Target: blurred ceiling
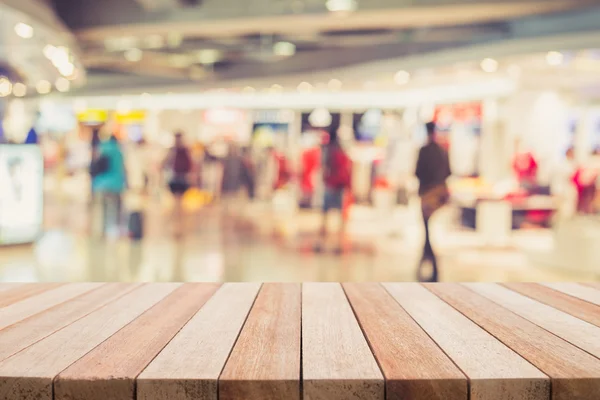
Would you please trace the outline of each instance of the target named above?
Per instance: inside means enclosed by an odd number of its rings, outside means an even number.
[[[315,73],[374,61],[399,58],[477,44],[576,28],[551,22],[553,16],[583,15],[598,1],[592,0],[272,0],[52,0],[57,13],[76,36],[81,53],[81,59],[88,71],[88,83],[84,91],[174,85],[202,87],[218,87],[222,82]],[[330,11],[353,6],[357,8],[351,11]]]

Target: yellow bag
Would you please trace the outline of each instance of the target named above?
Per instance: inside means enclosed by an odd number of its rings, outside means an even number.
[[[208,204],[212,201],[212,196],[210,193],[200,190],[196,188],[191,188],[186,191],[182,199],[182,205],[184,210],[190,212],[198,211],[203,207]]]

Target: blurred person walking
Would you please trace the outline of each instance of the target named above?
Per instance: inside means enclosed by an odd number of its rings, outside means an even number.
[[[223,170],[221,186],[221,192],[224,210],[228,214],[238,206],[237,201],[239,197],[240,190],[243,185],[244,164],[242,155],[238,146],[233,143],[230,143],[228,152],[223,161]]]
[[[114,237],[120,236],[122,217],[122,196],[127,186],[126,175],[126,171],[123,154],[117,138],[113,135],[107,141],[101,142],[98,146],[96,155],[91,167],[92,183],[92,190],[94,195],[102,209],[102,235],[108,235]]]
[[[438,266],[436,257],[431,243],[430,234],[430,220],[433,214],[440,208],[448,202],[449,194],[446,181],[451,175],[448,153],[435,141],[436,126],[434,122],[430,122],[426,124],[427,136],[427,142],[420,150],[417,162],[416,172],[416,176],[419,181],[419,194],[421,198],[421,205],[425,231],[425,239],[423,253],[418,269],[417,274],[419,281],[432,282],[438,282]],[[430,276],[423,276],[428,262],[431,264],[431,272]]]
[[[322,166],[323,170],[323,180],[325,188],[322,211],[322,218],[320,232],[321,241],[315,247],[315,251],[321,251],[323,242],[327,235],[327,218],[330,210],[339,210],[341,214],[344,207],[344,195],[351,185],[352,167],[352,162],[340,144],[338,136],[337,128],[332,128],[329,133],[329,142],[324,149]],[[336,252],[341,253],[343,250],[343,246],[346,234],[346,227],[347,223],[346,218],[342,215],[340,227],[338,233],[338,245]]]
[[[189,149],[185,145],[183,139],[183,135],[180,131],[175,134],[175,143],[168,153],[166,158],[163,163],[163,169],[167,174],[167,180],[170,191],[174,197],[174,210],[175,222],[174,233],[176,237],[180,237],[183,233],[183,208],[182,201],[184,195],[190,187],[189,180],[189,175],[192,171],[193,165]]]

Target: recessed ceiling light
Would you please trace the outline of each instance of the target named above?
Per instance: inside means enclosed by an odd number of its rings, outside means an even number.
[[[46,80],[39,80],[36,85],[36,89],[39,94],[49,94],[52,89],[52,87],[51,83]]]
[[[252,93],[256,92],[256,89],[255,88],[250,86],[246,86],[243,90],[243,92],[248,93]]]
[[[49,59],[52,59],[57,49],[55,46],[49,44],[44,47],[43,52],[44,56]]]
[[[277,56],[288,57],[293,56],[296,52],[296,45],[290,42],[278,42],[274,44],[273,49],[273,53]]]
[[[124,56],[127,61],[134,62],[138,62],[142,59],[143,55],[143,51],[139,49],[135,48],[131,48],[133,49],[129,49],[124,52]]]
[[[351,12],[356,10],[358,6],[358,2],[355,0],[327,0],[326,5],[327,9],[331,12]]]
[[[126,114],[130,112],[131,110],[131,106],[130,102],[124,99],[122,99],[117,102],[116,107],[117,113],[122,114]]]
[[[213,64],[217,62],[221,59],[222,55],[220,51],[215,49],[202,49],[204,50],[199,50],[197,53],[197,59],[200,63],[205,64]]]
[[[27,87],[25,84],[18,82],[13,85],[13,92],[14,96],[19,97],[23,97],[26,95],[27,91]]]
[[[341,81],[337,79],[331,79],[328,83],[328,88],[333,91],[338,91],[341,89],[343,85]]]
[[[12,89],[13,85],[12,84],[8,78],[3,76],[4,77],[0,77],[0,97],[4,97],[8,96],[12,93]]]
[[[411,76],[410,73],[404,70],[400,70],[394,75],[394,79],[395,83],[399,85],[403,85],[407,84],[410,80]]]
[[[496,72],[498,69],[499,64],[497,60],[490,58],[485,58],[481,63],[481,67],[483,71],[490,73]]]
[[[70,81],[64,78],[58,78],[55,83],[55,85],[56,89],[60,92],[68,92],[70,88]]]
[[[564,54],[560,52],[555,51],[551,51],[547,53],[546,58],[548,65],[553,66],[558,66],[562,64],[564,60]]]
[[[16,34],[22,38],[28,39],[33,37],[34,31],[33,27],[32,26],[22,22],[21,22],[17,24],[16,24],[14,28]]]
[[[313,87],[310,83],[306,82],[301,82],[298,86],[297,88],[298,92],[307,93],[311,91],[312,91]]]
[[[272,92],[276,92],[277,93],[282,91],[283,89],[283,87],[281,85],[277,84],[273,84],[270,89]]]

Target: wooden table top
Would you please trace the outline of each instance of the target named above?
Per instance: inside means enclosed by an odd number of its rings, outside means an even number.
[[[0,400],[91,400],[122,399],[163,400],[245,399],[370,400],[396,399],[401,400],[600,400],[600,283],[507,284],[327,283],[284,284],[272,283],[178,283],[132,284],[124,283],[10,284],[0,283]]]

